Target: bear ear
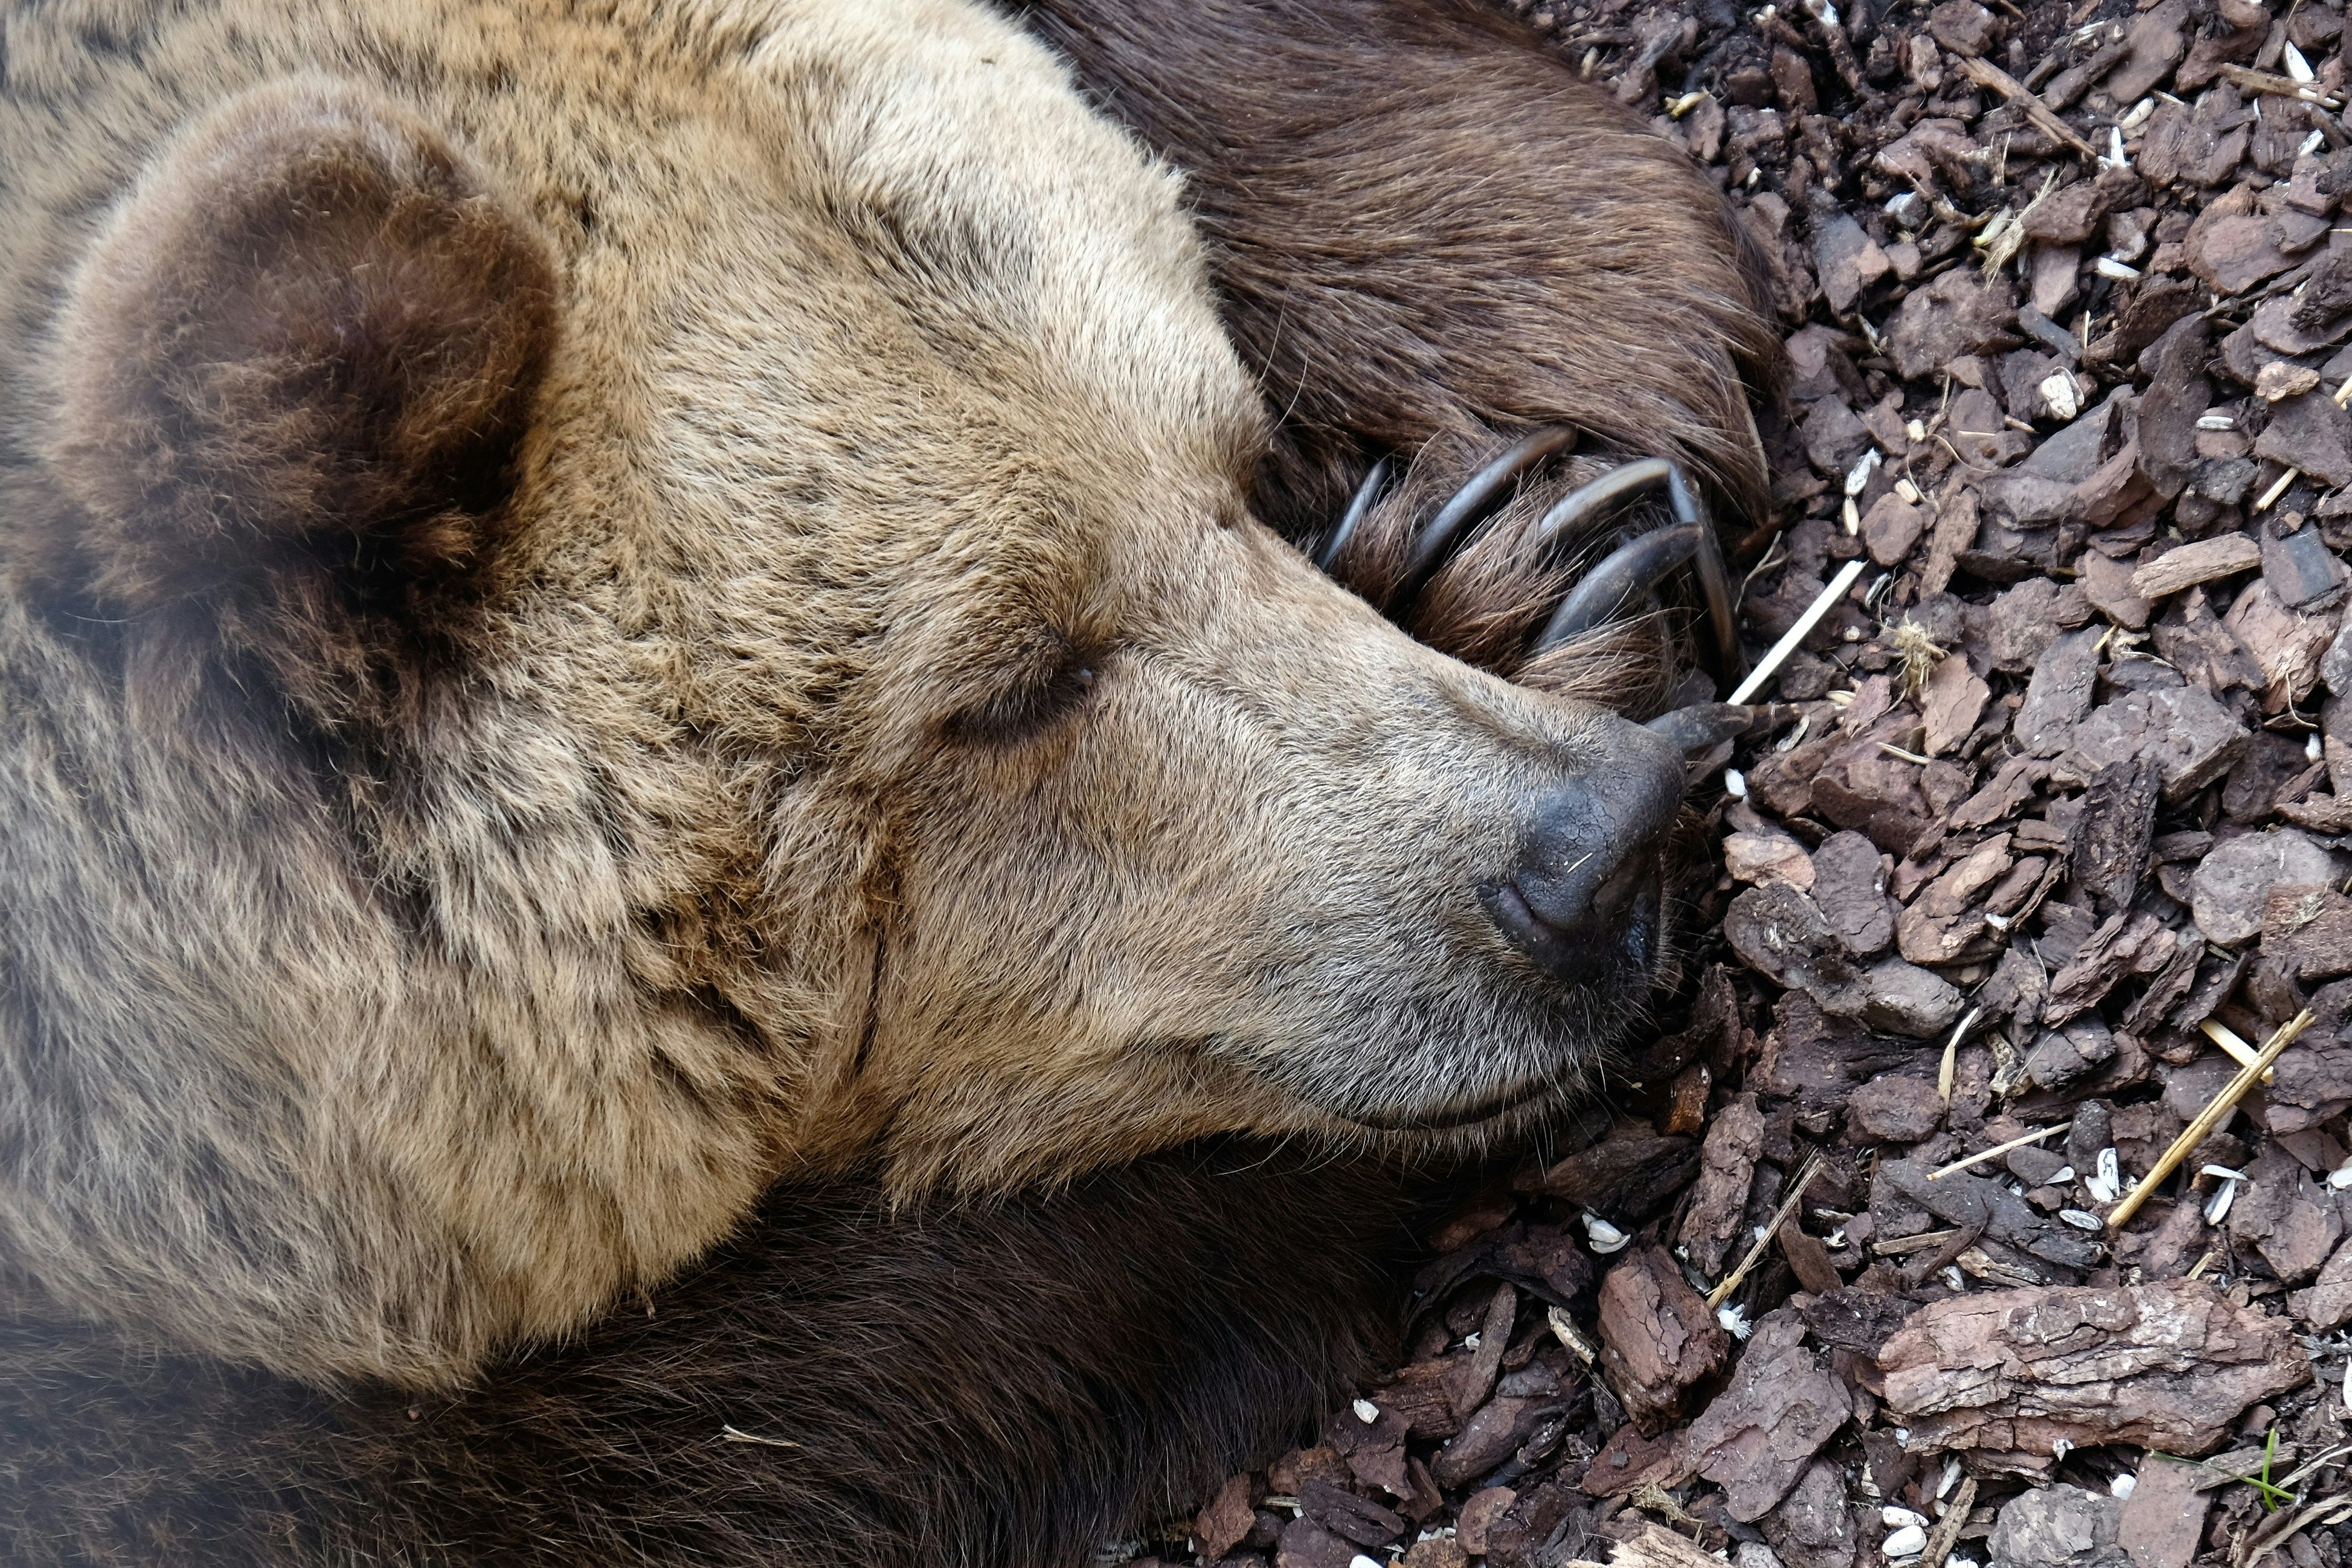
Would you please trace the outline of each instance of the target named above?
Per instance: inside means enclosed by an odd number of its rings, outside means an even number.
[[[236,590],[288,572],[395,579],[451,571],[475,555],[502,500],[556,328],[554,262],[543,237],[445,141],[397,106],[339,83],[302,79],[247,92],[184,133],[127,197],[74,280],[55,345],[56,423],[47,456],[79,510],[74,544],[100,593],[136,607]]]

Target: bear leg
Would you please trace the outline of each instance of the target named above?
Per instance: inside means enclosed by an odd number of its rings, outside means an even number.
[[[1024,0],[1012,10],[1066,58],[1094,101],[1185,174],[1229,325],[1283,427],[1256,497],[1262,516],[1296,538],[1326,529],[1373,460],[1442,437],[1481,444],[1495,431],[1561,424],[1622,457],[1670,457],[1743,510],[1760,504],[1766,478],[1745,405],[1751,384],[1774,374],[1780,350],[1756,273],[1719,194],[1688,158],[1487,0]]]

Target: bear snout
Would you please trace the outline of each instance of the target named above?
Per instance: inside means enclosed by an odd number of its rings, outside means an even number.
[[[1630,969],[1647,972],[1658,946],[1664,839],[1679,807],[1685,781],[1681,756],[1668,741],[1641,727],[1612,717],[1602,724],[1596,751],[1540,792],[1528,813],[1517,860],[1510,873],[1478,887],[1480,904],[1507,942],[1549,974],[1570,984],[1597,985]]]

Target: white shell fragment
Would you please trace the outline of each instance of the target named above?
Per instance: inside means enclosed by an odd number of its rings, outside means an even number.
[[[2126,1472],[2111,1479],[2109,1485],[2111,1495],[2121,1500],[2128,1500],[2136,1489],[2137,1477]]]
[[[2112,1204],[2120,1196],[2121,1187],[2119,1160],[2116,1151],[2111,1146],[2100,1151],[2095,1171],[2084,1180],[2084,1184],[2095,1201]]]
[[[1720,1326],[1736,1340],[1745,1342],[1753,1331],[1743,1308],[1734,1302],[1718,1308],[1716,1314]]]
[[[1882,1523],[1892,1531],[1911,1526],[1925,1527],[1928,1521],[1926,1517],[1912,1510],[1898,1506],[1890,1505],[1881,1508]]]
[[[1858,496],[1866,486],[1883,459],[1883,454],[1874,446],[1859,458],[1846,474],[1843,483],[1843,493],[1849,497]]]
[[[1882,1549],[1885,1555],[1891,1560],[1917,1556],[1924,1552],[1927,1545],[1927,1532],[1923,1527],[1912,1524],[1896,1531],[1886,1538]]]
[[[1555,1337],[1572,1353],[1589,1366],[1596,1362],[1599,1349],[1576,1324],[1567,1312],[1558,1306],[1547,1307],[1547,1321]]]
[[[2104,1224],[2097,1216],[2082,1210],[2071,1208],[2063,1208],[2058,1213],[2058,1218],[2063,1222],[2081,1230],[2095,1233],[2103,1229]]]
[[[2222,1180],[2205,1207],[2204,1215],[2208,1225],[2219,1225],[2227,1216],[2241,1182],[2233,1175]]]
[[[1602,1255],[1613,1254],[1628,1245],[1629,1237],[1608,1221],[1590,1213],[1586,1213],[1581,1216],[1591,1251]]]
[[[1380,1413],[1377,1405],[1369,1400],[1360,1398],[1354,1401],[1351,1407],[1358,1419],[1369,1425],[1377,1422]]]
[[[2099,275],[2112,279],[2127,281],[2138,279],[2142,275],[2138,269],[2111,255],[2102,255],[2094,262],[2094,270]]]
[[[2073,420],[2080,412],[2079,391],[2071,374],[2062,370],[2053,374],[2039,384],[2037,390],[2044,405],[2053,417],[2062,420]]]

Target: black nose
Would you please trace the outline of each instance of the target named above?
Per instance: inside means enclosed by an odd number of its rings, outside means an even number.
[[[1668,740],[1627,721],[1610,720],[1591,752],[1535,802],[1517,864],[1508,877],[1482,886],[1478,892],[1487,914],[1514,946],[1554,975],[1572,983],[1591,984],[1628,971],[1646,972],[1656,952],[1661,895],[1661,849],[1683,794],[1682,755]]]

